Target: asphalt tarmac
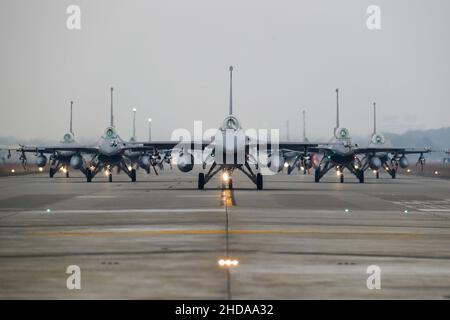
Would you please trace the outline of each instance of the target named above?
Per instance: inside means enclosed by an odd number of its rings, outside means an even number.
[[[260,191],[244,176],[236,174],[233,178],[234,190],[222,190],[219,177],[210,181],[205,190],[197,191],[197,172],[184,173],[167,169],[157,176],[138,171],[138,182],[132,183],[125,174],[115,175],[111,184],[105,176],[98,176],[90,184],[78,173],[72,172],[68,179],[60,175],[50,180],[46,173],[0,177],[0,298],[75,299],[107,298],[150,299],[395,299],[450,299],[450,181],[436,178],[400,175],[394,180],[383,173],[378,181],[369,173],[364,184],[358,184],[356,178],[347,175],[345,184],[340,184],[337,177],[331,173],[319,183],[315,183],[312,175],[304,175],[297,172],[264,177],[264,190]],[[67,289],[67,268],[72,265],[79,266],[81,289]],[[380,289],[368,289],[367,281],[374,269],[379,270]],[[220,259],[235,261],[231,267],[218,265]]]

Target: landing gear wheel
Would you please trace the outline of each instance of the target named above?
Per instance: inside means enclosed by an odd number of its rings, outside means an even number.
[[[344,183],[344,176],[343,172],[341,172],[340,177],[340,183]]]
[[[396,169],[392,170],[392,175],[391,173],[392,179],[396,179],[396,170],[394,170]]]
[[[66,171],[66,175],[65,173],[67,179],[68,177],[69,179],[69,171]]]
[[[359,181],[360,183],[364,183],[364,171],[362,170],[360,170],[358,174]]]
[[[256,177],[256,182],[257,190],[262,190],[263,188],[263,177],[259,172]]]
[[[55,170],[51,167],[49,169],[49,177],[52,178],[53,178],[54,174],[55,174]]]
[[[110,183],[111,181],[112,183],[112,173],[109,173],[108,179]]]
[[[136,182],[136,171],[137,170],[133,169],[131,171],[131,180],[132,182]]]
[[[233,189],[233,182],[231,178],[229,181],[229,182],[228,186],[230,190]]]
[[[379,179],[380,175],[379,177],[379,172],[377,170],[376,175],[376,179]]]
[[[199,173],[198,178],[198,188],[199,190],[203,190],[204,189],[205,181],[205,177],[204,173]]]
[[[317,168],[315,171],[315,181],[316,183],[320,182],[320,168]]]
[[[87,182],[91,182],[92,180],[92,174],[91,170],[87,169],[86,172],[86,178]]]

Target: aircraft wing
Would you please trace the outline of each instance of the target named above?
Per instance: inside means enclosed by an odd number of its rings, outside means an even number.
[[[279,142],[279,149],[289,151],[296,151],[305,152],[311,151],[311,149],[315,148],[319,145],[317,143],[301,142]]]
[[[170,150],[176,147],[177,146],[182,146],[183,148],[190,149],[192,150],[197,148],[202,150],[209,146],[214,142],[210,141],[197,141],[199,142],[193,141],[149,141],[145,142],[137,142],[137,144],[141,144],[144,149],[145,147],[147,151],[148,149],[161,150]]]
[[[356,148],[354,153],[361,154],[381,153],[400,154],[404,155],[409,154],[421,154],[430,152],[431,150],[427,148],[406,148],[386,147],[370,147],[366,148]]]
[[[21,146],[20,148],[16,149],[15,150],[15,151],[20,152],[32,152],[37,153],[52,154],[59,151],[71,151],[79,153],[93,154],[98,152],[98,148],[94,147],[78,146],[52,146],[46,147],[32,146],[34,147]]]

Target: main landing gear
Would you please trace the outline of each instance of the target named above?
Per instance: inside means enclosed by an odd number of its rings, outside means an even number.
[[[246,175],[256,186],[257,190],[263,190],[263,176],[259,173],[255,174],[248,163],[244,165],[224,165],[226,164],[218,165],[215,161],[206,174],[202,173],[199,173],[198,178],[198,189],[203,190],[205,186],[217,173],[222,172],[223,184],[224,189],[227,185],[229,189],[233,189],[233,181],[231,176],[234,170],[237,169]]]
[[[344,169],[346,168],[352,173],[353,173],[360,183],[365,183],[364,172],[365,171],[360,168],[355,168],[353,165],[349,164],[350,165],[346,165],[342,166],[340,165],[336,167],[339,178],[340,183],[344,183]],[[331,161],[326,161],[328,162],[321,163],[315,170],[315,183],[319,183],[321,179],[327,172],[333,168],[335,168],[335,164],[331,163]]]

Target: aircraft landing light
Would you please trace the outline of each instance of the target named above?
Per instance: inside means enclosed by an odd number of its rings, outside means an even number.
[[[373,173],[376,174],[377,172],[377,170],[373,170]]]
[[[132,170],[132,166],[128,166],[128,170],[131,171]]]
[[[289,166],[289,165],[286,161],[284,164],[285,169],[286,168],[290,167]]]
[[[223,179],[226,183],[229,179],[229,174],[226,172],[224,172],[222,176]]]
[[[224,259],[219,259],[218,262],[219,266],[222,267],[230,268],[231,267],[235,267],[239,265],[239,261],[237,259],[233,259],[228,258]]]
[[[40,171],[38,172],[43,172],[43,168],[41,167],[40,166],[38,170]]]
[[[408,213],[408,210],[404,210],[404,213]]]
[[[437,175],[438,175],[438,171],[435,171],[434,174]]]
[[[303,170],[304,172],[305,168],[303,166],[300,168],[302,172]]]
[[[15,173],[15,169],[11,169],[11,173]]]
[[[407,172],[410,173],[412,171],[409,169],[407,169]]]
[[[350,213],[350,209],[347,208],[343,211],[345,211],[345,213]]]

